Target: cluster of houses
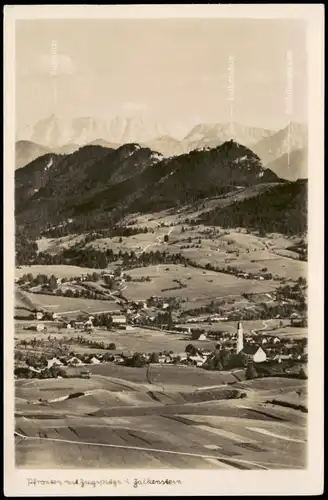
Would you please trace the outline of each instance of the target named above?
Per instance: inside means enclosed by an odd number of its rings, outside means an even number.
[[[255,275],[245,272],[239,272],[238,274],[237,272],[237,277],[246,279],[263,280],[265,279],[265,277],[261,275]],[[270,276],[271,278],[271,275]]]
[[[196,355],[185,352],[175,353],[171,352],[159,353],[156,362],[163,364],[175,364],[178,362],[181,364],[185,364],[198,366],[202,366],[213,353],[211,350],[205,350],[199,349]],[[96,365],[108,361],[107,357],[100,353],[95,353],[92,358],[88,359],[86,363],[81,355],[82,360],[77,356],[73,356],[66,360],[60,360],[55,357],[49,360],[47,368],[50,368],[54,366],[63,367],[72,367],[81,368],[91,364],[92,365]],[[132,353],[123,354],[113,353],[111,356],[111,361],[117,364],[124,364],[127,358],[132,358]],[[141,353],[142,359],[146,362],[152,361],[151,360],[152,353]]]
[[[228,333],[230,332],[215,334],[210,332],[208,333],[201,329],[194,329],[182,326],[178,330],[191,335],[191,340],[198,341],[205,341],[211,338],[215,338],[219,347],[231,352],[237,353],[241,352],[254,362],[263,362],[267,360],[274,360],[280,362],[284,360],[291,359],[301,360],[307,358],[307,342],[302,339],[285,339],[272,335],[244,335],[242,324],[240,321],[238,324],[237,333]]]
[[[303,362],[307,360],[307,343],[305,339],[298,341],[293,341],[289,339],[280,339],[276,336],[260,336],[256,340],[250,335],[244,335],[242,324],[239,321],[236,334],[231,334],[227,333],[223,334],[216,347],[237,355],[241,354],[253,363],[262,363],[266,361],[273,361],[280,362],[289,359]],[[126,353],[109,352],[101,353],[98,352],[94,354],[72,354],[68,357],[64,356],[56,357],[47,360],[47,368],[33,367],[29,367],[31,371],[41,374],[42,371],[56,367],[60,368],[71,367],[78,369],[74,376],[85,378],[90,378],[91,374],[88,365],[94,365],[110,361],[119,364],[126,364],[128,360],[133,359],[134,354],[130,352]],[[214,352],[212,348],[201,347],[191,344],[187,347],[185,352],[174,353],[173,351],[156,353],[139,353],[144,363],[151,363],[189,365],[199,367],[204,367],[211,358],[213,358]],[[190,340],[205,341],[209,338],[205,333],[193,332]]]
[[[69,329],[75,329],[82,330],[90,332],[93,330],[94,326],[95,315],[89,315],[85,314],[85,319],[81,320],[76,320],[64,321],[60,314],[54,313],[44,313],[39,311],[35,313],[35,320],[39,322],[28,327],[30,329],[41,332],[42,331],[47,332],[47,324],[43,321],[48,320],[57,321],[59,327]],[[125,315],[117,314],[111,316],[112,320],[112,324],[118,328],[125,329],[127,324],[127,319]],[[50,318],[48,317],[50,314]]]
[[[254,362],[263,362],[267,360],[274,360],[279,362],[283,360],[292,359],[300,360],[307,358],[307,343],[299,340],[285,339],[272,335],[258,335],[244,334],[241,322],[238,322],[237,332],[215,332],[211,331],[207,332],[201,328],[194,328],[188,325],[176,325],[172,328],[178,332],[187,333],[190,337],[191,341],[205,341],[209,339],[215,339],[218,347],[237,354],[241,352]],[[211,352],[206,351],[193,357],[185,353],[173,354],[174,353],[159,355],[159,363],[168,363],[183,362],[189,363],[190,361],[199,366],[205,363]],[[94,327],[95,316],[89,315],[82,321],[75,320],[67,321],[61,320],[55,312],[51,316],[53,320],[59,320],[59,325],[64,328],[82,330],[91,333]],[[117,314],[111,315],[113,326],[120,329],[127,329],[127,316],[135,323],[135,316],[139,314],[135,309],[148,308],[146,304],[142,301],[142,303],[131,304],[131,309],[127,309],[127,315],[123,314]],[[28,327],[40,331],[46,331],[46,323],[40,323]],[[38,311],[35,315],[35,319],[40,321],[44,319],[44,313]],[[161,303],[162,307],[167,303]],[[133,312],[136,314],[132,317]]]

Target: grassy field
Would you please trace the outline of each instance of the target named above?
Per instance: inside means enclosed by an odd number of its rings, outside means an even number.
[[[91,424],[88,418],[63,420],[38,421],[32,426],[21,419],[17,419],[17,427],[29,436],[16,447],[16,467],[43,469],[52,468],[71,469],[73,463],[75,469],[81,468],[130,469],[138,468],[153,469],[233,469],[238,470],[299,469],[304,467],[306,463],[304,433],[290,434],[293,425],[276,425],[275,433],[271,433],[272,423],[264,420],[230,419],[229,432],[222,428],[225,418],[218,416],[215,421],[216,426],[210,425],[204,419],[205,415],[185,414],[179,418],[174,415],[156,416],[129,416],[114,423],[112,418],[101,419],[97,425]],[[289,441],[284,440],[285,432],[290,435]],[[44,439],[40,441],[39,432]]]
[[[239,297],[243,293],[252,293],[269,292],[275,289],[278,285],[271,281],[262,282],[249,280],[222,273],[177,265],[158,265],[145,268],[138,268],[129,270],[128,274],[135,278],[143,276],[149,276],[152,281],[143,283],[128,282],[124,294],[129,300],[146,299],[153,295],[162,296],[173,296],[180,297],[189,302],[196,300],[213,300],[231,296]],[[179,280],[185,287],[179,288],[179,284],[173,280]]]
[[[173,334],[162,331],[150,330],[136,327],[131,330],[114,330],[109,332],[104,330],[98,329],[93,334],[92,338],[101,341],[114,342],[116,346],[116,351],[119,352],[125,351],[130,352],[156,352],[173,351],[179,353],[184,352],[187,345],[191,343],[199,348],[212,349],[216,346],[216,342],[211,340],[199,341],[191,341],[190,335],[178,333]]]
[[[236,333],[237,327],[237,322],[233,321],[219,321],[221,322],[203,323],[202,322],[196,323],[182,323],[178,326],[194,328],[201,328],[206,331],[210,330],[214,330],[217,332],[221,332]],[[270,330],[270,335],[275,335],[276,330],[272,330],[279,326],[281,320],[277,319],[268,320],[267,321],[259,320],[244,321],[242,322],[244,334],[250,334],[254,331],[261,330],[261,334],[266,334],[266,329]],[[289,324],[289,320],[284,320],[284,324]],[[285,329],[281,328],[277,331],[282,331]]]
[[[265,267],[269,273],[287,280],[296,280],[300,276],[306,276],[307,270],[307,264],[298,260],[298,254],[286,249],[299,239],[295,238],[288,238],[278,234],[270,234],[264,237],[248,233],[243,229],[238,229],[223,230],[222,228],[199,225],[192,227],[185,223],[181,216],[167,212],[136,217],[136,226],[151,227],[155,231],[123,238],[121,244],[119,238],[101,238],[90,243],[87,245],[102,250],[110,248],[116,251],[129,251],[133,250],[137,253],[143,251],[166,251],[172,253],[180,252],[204,267],[208,263],[225,267],[229,265],[235,266],[242,272],[260,272]],[[164,235],[169,233],[169,244],[164,243]],[[203,234],[209,230],[214,234]],[[168,227],[159,227],[163,223]],[[175,224],[172,228],[169,224]]]
[[[135,468],[137,463],[138,468],[223,469],[267,470],[272,469],[300,469],[306,467],[306,416],[298,411],[268,404],[264,401],[246,398],[242,400],[204,401],[204,397],[215,397],[221,389],[184,393],[174,390],[175,379],[182,375],[173,371],[165,376],[171,387],[169,392],[150,392],[142,383],[138,386],[125,381],[120,391],[113,380],[93,375],[94,388],[89,391],[90,381],[85,380],[72,384],[70,380],[34,381],[16,382],[16,432],[26,436],[25,440],[17,439],[16,450],[16,466],[20,468],[84,468]],[[87,395],[72,399],[50,402],[45,406],[31,403],[38,397],[45,399],[60,397],[64,390],[68,391],[89,390]],[[260,387],[270,389],[273,396],[278,391],[267,378]],[[289,388],[283,383],[280,387],[288,395]],[[187,402],[191,399],[204,402]],[[188,382],[192,373],[188,370]],[[252,389],[246,388],[249,395]],[[26,399],[18,399],[20,395]]]
[[[308,328],[295,327],[289,326],[284,326],[286,327],[275,329],[275,330],[271,332],[269,327],[267,332],[263,332],[263,333],[267,333],[268,335],[272,335],[272,334],[278,337],[297,338],[304,338],[308,336]]]
[[[220,385],[229,383],[233,383],[237,381],[236,377],[231,372],[212,372],[194,367],[167,365],[151,365],[150,369],[147,377],[147,367],[135,368],[116,365],[113,363],[103,363],[103,364],[91,366],[90,370],[92,374],[99,375],[106,377],[115,377],[116,379],[127,380],[131,382],[146,384],[150,380],[151,384],[158,385],[167,388],[174,386],[181,388],[189,387],[189,391],[193,388]]]
[[[91,335],[80,330],[73,330],[61,329],[60,335],[68,337],[72,337],[78,335],[96,341],[108,343],[114,342],[116,346],[115,352],[156,352],[173,351],[177,353],[183,353],[187,345],[191,343],[197,347],[211,350],[215,347],[216,341],[207,340],[203,341],[191,341],[190,335],[178,333],[174,334],[135,327],[130,330],[114,330],[109,331],[96,327]],[[44,338],[44,332],[24,331],[24,327],[30,325],[32,321],[16,321],[15,326],[15,334],[17,339]],[[57,323],[52,322],[46,323],[47,329],[47,335],[52,334],[58,335]],[[76,349],[80,352],[90,351],[90,347],[86,345],[76,345]]]
[[[16,301],[15,303],[16,307],[26,307],[29,305],[30,309],[39,308],[55,313],[62,314],[79,311],[92,314],[93,313],[120,311],[120,306],[113,301],[78,298],[72,298],[53,295],[32,294],[32,293],[16,291]]]
[[[53,254],[57,254],[59,250],[67,249],[73,246],[81,241],[84,237],[84,235],[77,235],[73,234],[59,238],[47,238],[43,237],[36,241],[38,248],[38,252],[45,252]]]
[[[49,276],[53,275],[58,278],[62,278],[66,277],[69,278],[73,277],[77,277],[88,274],[91,274],[96,271],[98,272],[100,271],[90,268],[84,268],[76,266],[66,265],[33,265],[31,266],[21,266],[20,268],[16,268],[15,273],[15,277],[19,278],[25,274],[31,273],[34,277],[39,274],[43,274]]]
[[[109,238],[101,238],[88,243],[87,246],[103,250],[110,248],[115,252],[122,251],[134,251],[138,254],[144,251],[164,251],[176,253],[181,252],[201,265],[210,264],[224,266],[233,265],[243,272],[260,272],[265,267],[269,273],[287,280],[296,280],[300,276],[307,276],[307,264],[298,260],[298,254],[286,249],[300,240],[296,237],[289,238],[278,234],[268,234],[264,238],[240,228],[226,230],[219,227],[213,227],[201,225],[191,226],[185,221],[188,217],[192,219],[196,216],[195,207],[192,207],[182,213],[175,211],[166,211],[155,214],[137,215],[128,216],[126,222],[132,220],[136,221],[135,226],[152,228],[153,232],[143,233],[128,237],[123,237],[121,243],[119,237]],[[73,235],[56,239],[43,238],[38,241],[39,250],[55,253],[76,243],[84,236]],[[169,244],[163,242],[165,234],[169,234]],[[57,273],[61,273],[60,269],[55,269]],[[212,199],[211,204],[218,203]],[[164,223],[165,227],[161,227]]]

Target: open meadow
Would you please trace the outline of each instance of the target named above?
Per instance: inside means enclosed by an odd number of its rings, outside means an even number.
[[[170,296],[182,298],[189,303],[195,300],[206,300],[210,301],[227,297],[239,297],[244,293],[268,293],[274,290],[278,285],[271,281],[260,282],[260,281],[238,278],[232,275],[196,268],[186,267],[182,265],[158,265],[145,268],[140,268],[130,269],[127,273],[133,278],[139,278],[143,276],[149,276],[150,280],[142,283],[134,282],[127,282],[124,292],[124,296],[131,300],[144,299],[148,298],[153,295],[162,296]]]
[[[56,313],[62,315],[73,313],[83,312],[87,314],[91,314],[107,312],[110,313],[118,312],[122,309],[115,301],[86,299],[81,297],[77,298],[66,297],[54,295],[39,294],[24,292],[18,290],[16,294],[16,300],[15,307],[28,307],[31,309],[41,309],[52,313]]]
[[[186,468],[259,470],[301,468],[306,465],[306,416],[299,411],[267,403],[267,394],[259,392],[256,400],[250,396],[255,386],[243,385],[248,397],[242,399],[220,400],[220,395],[226,388],[200,389],[190,387],[188,392],[175,385],[177,379],[189,378],[190,374],[176,371],[176,377],[166,368],[161,368],[162,378],[161,383],[147,384],[146,378],[138,383],[130,383],[129,375],[121,372],[120,379],[94,375],[91,380],[77,381],[73,380],[16,382],[16,465],[20,468],[70,468],[73,458],[79,456],[76,468],[134,468],[136,459],[140,467],[153,468]],[[275,386],[269,379],[261,381],[261,391],[266,389],[272,397],[276,394],[289,393],[291,383]],[[200,385],[209,385],[205,378]],[[78,392],[77,397],[66,397]]]
[[[32,265],[28,266],[24,266],[16,267],[15,273],[15,277],[19,279],[21,277],[25,274],[31,273],[35,278],[39,274],[45,275],[49,277],[53,275],[58,278],[70,278],[77,277],[95,272],[95,269],[91,268],[87,268],[70,265]]]

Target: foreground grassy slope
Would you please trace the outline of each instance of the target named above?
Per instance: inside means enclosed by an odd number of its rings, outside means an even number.
[[[78,468],[135,468],[138,463],[138,468],[219,469],[267,470],[272,469],[302,469],[306,464],[306,417],[302,412],[265,403],[260,393],[258,398],[254,400],[252,388],[245,385],[248,397],[244,399],[213,401],[221,389],[182,392],[174,390],[174,385],[164,392],[152,391],[141,385],[126,383],[129,387],[107,391],[115,382],[103,379],[104,389],[96,388],[87,395],[63,401],[34,404],[28,404],[26,399],[16,399],[16,465],[20,468],[70,468],[72,463]],[[68,390],[73,389],[68,381],[52,381],[53,391],[47,381],[26,381],[18,384],[17,396],[24,396],[24,385],[29,384],[25,397],[31,401],[42,392],[44,399],[60,396],[59,385],[66,385]],[[292,381],[283,381],[278,390],[269,380],[261,382],[261,389],[274,395],[282,390],[287,396]],[[89,381],[79,381],[79,389],[87,388]],[[299,388],[302,382],[297,380]]]

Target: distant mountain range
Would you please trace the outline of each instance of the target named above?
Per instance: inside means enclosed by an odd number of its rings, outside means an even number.
[[[285,153],[281,156],[266,165],[266,168],[268,168],[274,172],[280,177],[290,181],[295,181],[298,179],[308,179],[308,148],[303,149],[297,149],[293,150],[289,153]]]
[[[201,124],[195,126],[181,141],[166,133],[158,124],[146,122],[142,117],[122,118],[117,117],[109,120],[97,120],[90,118],[78,118],[71,120],[63,120],[53,115],[48,118],[39,122],[26,133],[28,140],[21,140],[16,143],[16,168],[21,168],[39,156],[46,153],[66,154],[73,153],[83,146],[88,145],[98,145],[112,149],[116,149],[126,143],[138,143],[142,146],[158,152],[167,158],[188,153],[194,150],[214,148],[233,138],[237,142],[251,148],[260,158],[264,166],[276,173],[280,177],[291,180],[307,177],[307,128],[298,124],[291,124],[286,128],[276,131],[237,124]]]
[[[253,148],[254,152],[259,155],[264,163],[265,164],[269,163],[289,152],[290,153],[295,150],[303,150],[307,148],[308,144],[308,138],[307,127],[299,124],[291,123],[284,128],[259,141]]]
[[[77,144],[81,146],[92,143],[96,140],[102,140],[120,145],[133,142],[154,146],[156,143],[163,149],[162,153],[168,156],[185,153],[203,146],[215,147],[232,138],[237,141],[246,145],[251,145],[270,135],[273,131],[260,128],[246,126],[235,123],[232,129],[230,124],[209,124],[203,123],[196,126],[182,139],[177,138],[165,127],[155,122],[138,115],[130,117],[116,117],[106,120],[102,120],[85,117],[70,119],[65,119],[52,115],[19,133],[18,139],[36,143],[53,150],[68,144]]]
[[[51,149],[57,148],[70,143],[78,144],[82,146],[100,139],[121,145],[126,143],[137,142],[145,142],[161,136],[168,132],[164,127],[141,116],[123,117],[116,117],[106,120],[87,117],[82,117],[70,119],[65,119],[52,115],[38,122],[33,126],[19,134],[19,139],[28,140],[45,146]]]

